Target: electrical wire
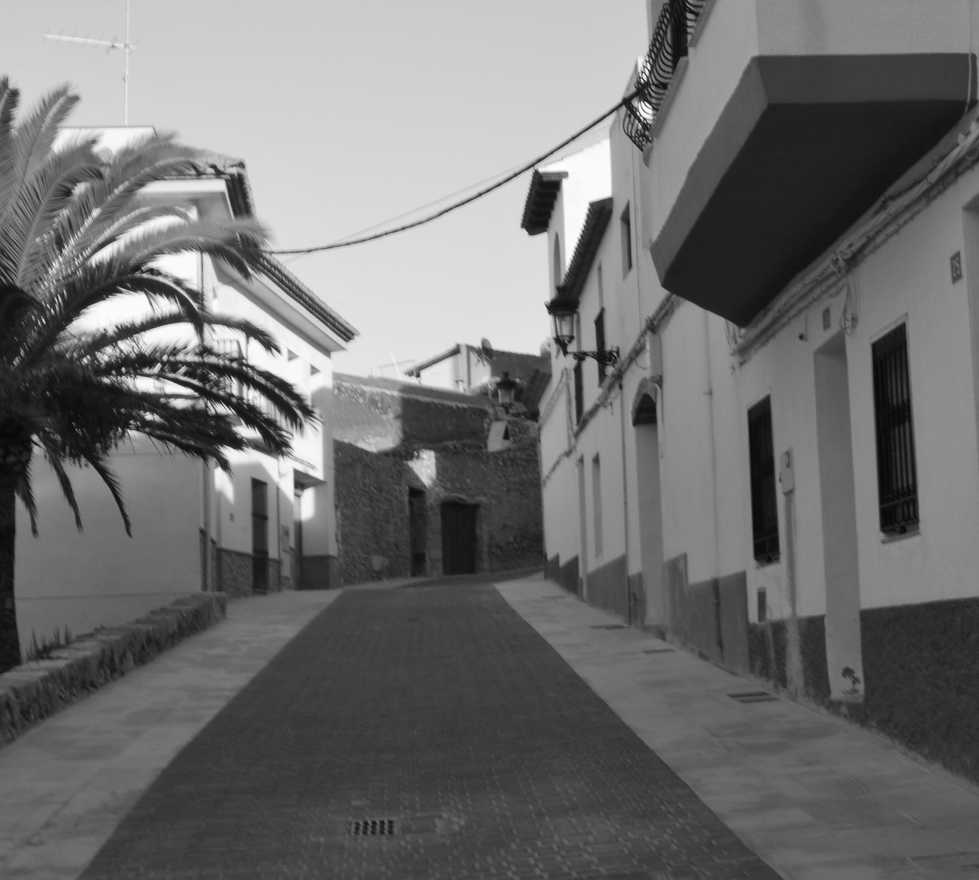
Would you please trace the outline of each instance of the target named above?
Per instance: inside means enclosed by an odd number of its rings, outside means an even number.
[[[266,249],[266,253],[279,256],[304,255],[341,249],[378,240],[420,227],[470,204],[501,188],[557,153],[603,122],[625,104],[636,96],[637,91],[627,95],[605,112],[544,153],[521,165],[493,183],[480,189],[476,192],[445,207],[416,220],[374,233],[352,237],[348,236],[330,243],[303,248],[281,249]],[[440,200],[428,204],[437,204]]]

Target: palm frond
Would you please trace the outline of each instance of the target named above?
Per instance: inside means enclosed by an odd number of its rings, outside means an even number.
[[[59,259],[53,263],[42,283],[46,288],[56,284],[84,263],[91,247],[100,240],[102,233],[113,226],[121,215],[131,210],[133,199],[140,190],[154,182],[193,172],[200,155],[198,151],[176,144],[171,136],[150,135],[134,142],[116,153],[106,168],[102,179],[80,189],[66,210],[59,218],[53,231],[60,253]]]
[[[15,487],[15,494],[23,503],[29,518],[32,536],[37,537],[39,533],[38,524],[38,511],[31,478],[31,466],[29,461],[22,470]]]
[[[121,492],[121,486],[117,477],[107,466],[103,457],[92,453],[84,453],[83,458],[99,476],[108,490],[120,514],[127,535],[132,538],[132,523]]]
[[[169,312],[151,316],[144,319],[120,324],[115,327],[72,341],[67,344],[72,355],[78,357],[93,355],[106,349],[114,347],[124,342],[137,341],[141,335],[169,326],[179,326],[187,323],[183,312]],[[277,353],[281,350],[273,337],[262,328],[247,320],[225,315],[209,313],[203,319],[205,327],[212,330],[218,328],[240,332],[246,340],[254,341],[267,353]]]
[[[19,90],[10,86],[7,76],[0,79],[0,211],[5,211],[11,200],[15,191],[16,156],[13,133],[13,124],[14,116],[19,100]]]
[[[64,120],[78,99],[70,94],[66,85],[53,90],[41,98],[30,115],[16,129],[12,135],[13,156],[14,166],[6,199],[0,206],[0,229],[5,229],[9,218],[19,200],[21,191],[34,171],[49,158],[49,153],[57,133],[57,125]],[[0,248],[0,269],[8,278],[13,279],[8,261],[12,255]]]
[[[108,457],[126,437],[140,435],[157,445],[229,467],[228,451],[254,448],[285,455],[296,431],[316,417],[304,396],[281,377],[211,343],[211,336],[222,328],[276,353],[279,347],[265,330],[234,315],[212,315],[196,285],[159,268],[161,258],[188,252],[205,255],[245,277],[262,268],[265,231],[252,219],[225,222],[199,218],[190,205],[171,200],[142,200],[143,190],[158,181],[199,174],[207,155],[179,144],[171,135],[148,134],[103,160],[94,137],[81,137],[55,147],[58,130],[78,100],[65,87],[49,92],[16,127],[17,91],[0,78],[0,412],[13,437],[36,444],[49,462],[79,528],[83,522],[68,465],[87,465],[97,472],[114,500],[129,534],[131,525],[117,477],[108,466]],[[120,322],[93,330],[86,321],[100,305],[120,297],[145,301],[149,309],[130,311]],[[36,533],[36,504],[27,469],[17,489]],[[155,331],[174,328],[174,341]]]
[[[42,432],[37,438],[45,451],[47,460],[51,466],[56,476],[65,499],[74,516],[76,527],[80,532],[83,528],[81,516],[73,486],[63,464],[61,447],[48,432]]]
[[[59,129],[78,102],[78,96],[70,93],[69,85],[65,84],[50,91],[37,102],[26,120],[22,120],[18,126],[15,139],[17,158],[17,168],[18,178],[23,183],[47,160],[57,138]]]
[[[51,155],[50,159],[34,174],[22,188],[11,211],[11,223],[5,224],[2,233],[12,256],[11,278],[24,290],[31,290],[36,276],[42,267],[50,261],[52,240],[49,231],[51,225],[71,199],[78,186],[100,176],[102,163],[95,151],[96,139],[87,137]]]
[[[120,267],[114,264],[89,264],[56,294],[32,308],[24,320],[26,326],[20,331],[21,346],[10,358],[15,365],[27,366],[33,363],[67,331],[71,325],[91,309],[117,297],[133,294],[144,295],[152,304],[161,300],[175,305],[182,311],[188,324],[200,335],[203,331],[203,317],[200,310],[200,294],[180,279],[155,269],[146,268],[139,274],[116,274]]]
[[[201,253],[221,258],[246,277],[257,267],[262,257],[260,249],[267,236],[263,227],[254,219],[238,219],[221,222],[202,220],[156,228],[151,227],[138,229],[116,243],[118,248],[109,256],[96,262],[117,262],[122,266],[133,267],[145,264],[148,260],[164,256],[190,252]]]

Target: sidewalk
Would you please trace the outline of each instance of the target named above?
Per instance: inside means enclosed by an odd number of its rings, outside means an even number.
[[[229,602],[226,620],[211,629],[193,636],[153,661],[46,720],[0,751],[0,877],[4,880],[64,880],[75,879],[161,770],[317,613],[337,598],[339,591],[284,592]]]
[[[788,880],[898,880],[979,877],[979,788],[904,751],[880,736],[817,709],[782,699],[742,704],[728,695],[762,690],[757,681],[742,678],[634,629],[602,629],[621,621],[568,594],[558,586],[540,577],[498,584],[499,592],[558,652],[609,706],[696,791],[708,806],[754,850]]]
[[[539,576],[497,583],[495,588],[593,690],[754,851],[788,880],[850,880],[979,877],[979,788],[913,756],[875,734],[816,709],[784,700],[741,704],[728,695],[761,690],[759,682],[735,676],[644,633],[619,626],[616,618],[590,607]],[[0,876],[6,880],[76,878],[124,817],[179,751],[341,592],[289,592],[234,601],[227,620],[44,722],[0,751]],[[407,581],[381,582],[361,590],[394,590],[417,611],[391,617],[412,657],[420,649],[447,660],[440,639],[469,641],[454,622],[424,615],[429,590],[399,590]],[[499,699],[513,697],[510,680],[524,682],[528,673],[503,674],[524,655],[507,656],[510,636],[501,631],[499,646],[474,654],[473,662],[498,656]],[[570,699],[560,742],[586,741],[580,697]],[[553,697],[551,679],[544,676],[535,711],[510,720],[528,725]],[[392,651],[387,635],[369,614],[350,617],[363,623],[365,635]],[[439,675],[471,676],[475,667],[455,662],[420,678],[435,687]],[[590,744],[580,773],[605,766],[609,756]],[[425,696],[431,712],[451,714],[442,689]],[[403,663],[385,653],[383,667],[403,673]],[[458,691],[457,706],[469,705],[468,691]],[[363,649],[363,635],[350,631],[347,636]],[[354,690],[369,703],[373,697],[361,687]],[[330,704],[351,708],[353,698]],[[399,734],[388,750],[405,745]],[[482,721],[473,729],[493,731]]]

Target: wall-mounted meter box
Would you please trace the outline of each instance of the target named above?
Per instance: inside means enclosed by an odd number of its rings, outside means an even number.
[[[778,479],[783,493],[794,492],[794,475],[792,450],[788,449],[783,452],[780,457],[779,475]]]

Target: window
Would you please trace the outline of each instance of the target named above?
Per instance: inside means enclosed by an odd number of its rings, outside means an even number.
[[[918,522],[918,510],[915,455],[908,362],[906,325],[902,324],[872,344],[873,375],[880,527],[884,533],[900,534],[914,528]]]
[[[219,338],[214,341],[214,349],[221,355],[236,361],[243,360],[243,350],[239,340],[227,338]],[[227,377],[223,377],[220,382],[221,390],[226,393],[240,398],[243,393],[240,381]]]
[[[582,361],[576,361],[574,367],[574,398],[575,410],[574,417],[576,423],[581,421],[583,414],[583,394]]]
[[[602,553],[603,538],[602,529],[602,508],[601,475],[600,459],[597,453],[592,460],[593,515],[594,519],[594,545],[596,557],[600,557]]]
[[[600,353],[605,351],[606,343],[605,334],[604,311],[602,307],[599,311],[594,321],[596,346],[597,351]],[[598,381],[599,385],[601,385],[606,375],[606,366],[601,360],[597,361]]]
[[[632,227],[630,210],[630,206],[628,203],[620,217],[621,250],[622,254],[622,271],[623,277],[629,274],[633,266],[632,245]]]
[[[752,522],[754,557],[759,563],[770,563],[778,560],[780,556],[774,452],[770,397],[766,397],[748,411],[748,420]]]

